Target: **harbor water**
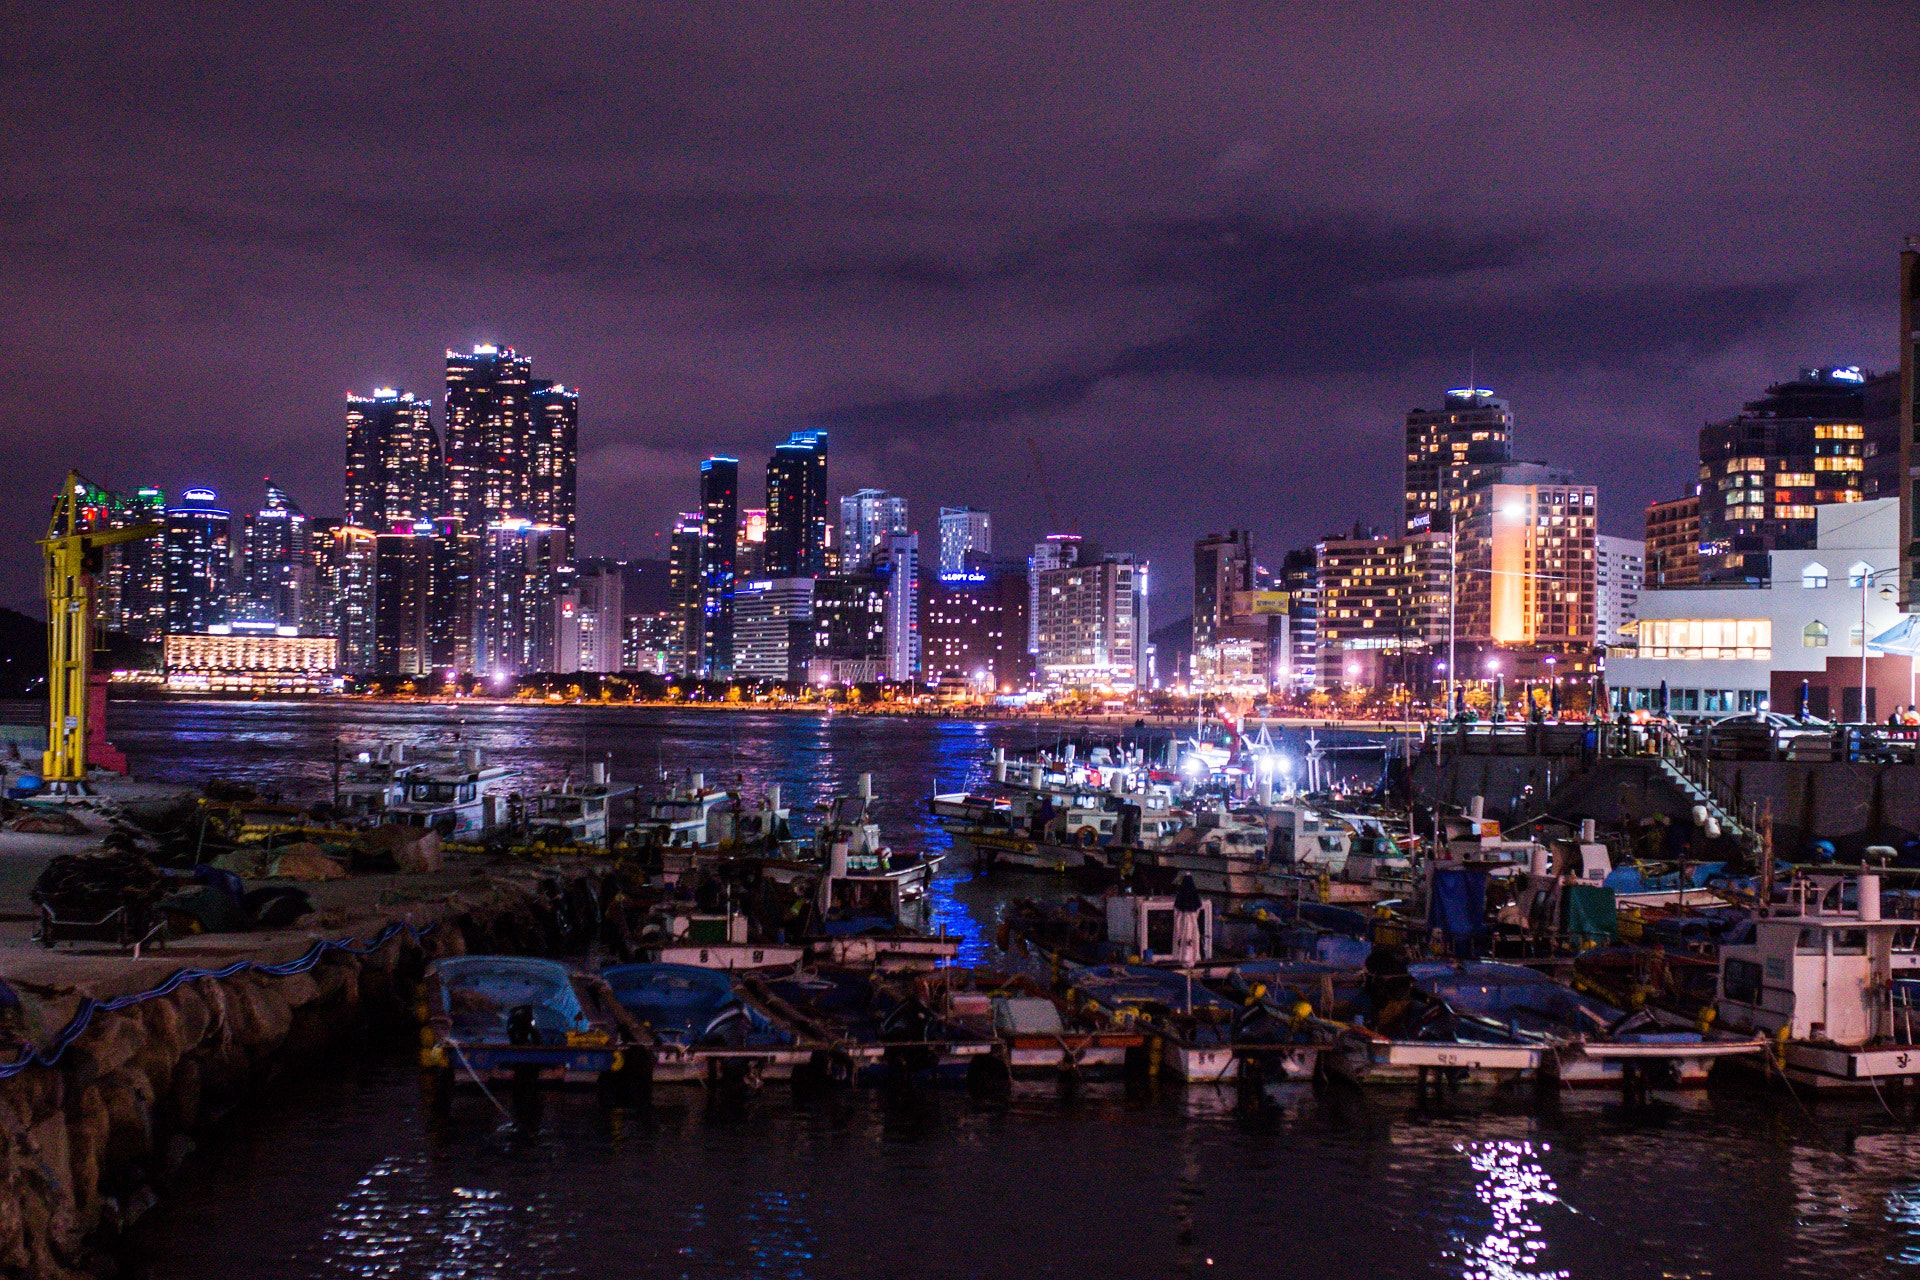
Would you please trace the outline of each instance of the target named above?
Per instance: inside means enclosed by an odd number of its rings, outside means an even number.
[[[154,1277],[206,1280],[260,1276],[433,1280],[551,1277],[818,1277],[1445,1276],[1487,1279],[1898,1275],[1920,1266],[1920,1136],[1897,1098],[1803,1104],[1756,1089],[1719,1089],[1628,1113],[1611,1098],[1569,1097],[1557,1105],[1416,1107],[1413,1098],[1276,1086],[1252,1103],[1231,1089],[1019,1086],[1010,1102],[976,1102],[963,1092],[861,1093],[798,1104],[780,1087],[728,1104],[662,1087],[650,1110],[605,1112],[589,1097],[553,1097],[536,1125],[516,1126],[475,1095],[439,1124],[422,1107],[409,1054],[401,1047],[364,1059],[337,1058],[234,1120],[191,1159],[175,1193],[140,1226],[135,1265]],[[617,781],[652,785],[660,770],[694,769],[753,794],[777,781],[800,819],[871,771],[888,836],[901,847],[946,845],[922,799],[979,779],[989,746],[1026,751],[1054,734],[1031,724],[593,707],[146,703],[114,704],[113,735],[143,777],[199,784],[216,775],[311,800],[327,794],[335,751],[393,738],[482,747],[527,789],[607,761]],[[997,915],[1009,898],[1061,888],[1018,874],[984,878],[953,859],[936,882],[936,922],[963,939],[962,961],[993,962]]]

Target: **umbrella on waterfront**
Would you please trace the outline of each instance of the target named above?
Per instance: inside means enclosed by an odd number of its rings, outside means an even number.
[[[1809,718],[1810,710],[1810,680],[1803,679],[1800,693],[1798,714],[1800,719],[1804,721]]]
[[[1659,684],[1658,695],[1658,709],[1661,716],[1665,717],[1670,709],[1669,688],[1666,680],[1662,679]]]
[[[1491,718],[1496,721],[1504,721],[1505,715],[1504,678],[1497,675],[1494,682],[1493,705],[1491,709]]]
[[[1201,959],[1201,929],[1200,916],[1203,909],[1202,898],[1190,873],[1182,877],[1175,894],[1172,951],[1187,977],[1187,1006],[1190,1013],[1192,1005],[1192,969]]]

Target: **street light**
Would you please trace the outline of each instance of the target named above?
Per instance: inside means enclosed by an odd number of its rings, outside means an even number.
[[[1867,620],[1870,587],[1873,579],[1886,574],[1899,572],[1899,566],[1876,570],[1864,562],[1858,562],[1855,567],[1860,570],[1861,608],[1860,700],[1859,705],[1860,723],[1869,723],[1868,708],[1868,644]],[[1882,588],[1882,599],[1892,599],[1895,593],[1892,588]],[[1910,702],[1912,699],[1912,676],[1910,667]]]

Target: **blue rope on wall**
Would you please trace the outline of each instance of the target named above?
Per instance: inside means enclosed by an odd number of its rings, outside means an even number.
[[[0,1064],[0,1079],[9,1079],[32,1066],[54,1067],[90,1025],[97,1011],[115,1012],[170,994],[186,983],[210,978],[225,979],[248,971],[275,977],[289,977],[312,970],[328,952],[337,951],[353,955],[368,955],[382,948],[403,931],[420,943],[437,925],[422,930],[402,921],[387,926],[373,941],[364,944],[354,940],[322,940],[296,960],[269,965],[244,960],[216,969],[184,969],[175,972],[157,987],[101,1001],[85,997],[75,1015],[44,1051],[28,1044],[11,1062]]]

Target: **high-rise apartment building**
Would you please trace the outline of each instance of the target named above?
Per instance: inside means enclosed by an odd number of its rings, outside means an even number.
[[[343,524],[333,527],[322,554],[322,571],[332,587],[334,630],[339,642],[339,670],[351,674],[373,673],[378,660],[377,637],[377,535],[371,530]]]
[[[807,680],[813,652],[814,621],[813,598],[816,580],[810,577],[743,580],[737,586],[734,599],[734,676],[741,679],[761,679],[785,682]]]
[[[1404,529],[1413,532],[1443,524],[1454,498],[1485,478],[1489,470],[1511,462],[1513,417],[1506,402],[1489,390],[1473,387],[1448,390],[1440,410],[1412,409],[1405,420]]]
[[[432,641],[436,550],[431,525],[423,523],[414,532],[385,532],[376,537],[374,607],[374,660],[372,670],[376,675],[416,677],[428,675],[434,668]]]
[[[871,573],[816,578],[813,593],[814,636],[808,679],[817,684],[857,684],[875,682],[888,677],[888,594],[892,579]]]
[[[1318,676],[1318,559],[1314,547],[1286,552],[1276,584],[1287,593],[1287,635],[1279,656],[1276,686],[1296,692],[1312,685]]]
[[[227,623],[229,598],[232,582],[232,520],[230,511],[220,506],[215,491],[205,488],[190,488],[182,492],[180,501],[167,509],[165,521],[164,574],[167,594],[166,627],[168,634],[200,633]]]
[[[482,669],[478,656],[487,643],[483,622],[500,623],[483,615],[480,598],[488,585],[484,580],[483,537],[462,531],[457,520],[424,521],[373,537],[372,672],[392,676],[422,676],[434,672],[471,673]],[[531,667],[496,664],[492,671],[511,674]]]
[[[1193,682],[1200,689],[1264,692],[1272,687],[1278,663],[1276,648],[1286,627],[1283,598],[1278,592],[1260,590],[1262,574],[1256,568],[1251,531],[1231,529],[1226,535],[1210,534],[1198,540],[1195,547],[1191,661]]]
[[[345,519],[349,525],[385,533],[440,514],[443,459],[431,416],[431,400],[392,388],[378,388],[368,397],[348,394],[346,420]]]
[[[559,573],[571,563],[565,530],[516,519],[490,525],[480,546],[480,589],[476,606],[476,649],[473,669],[494,676],[507,676],[550,668],[553,660],[553,598]]]
[[[318,563],[311,545],[308,517],[289,496],[269,479],[263,506],[247,520],[243,554],[244,584],[242,618],[305,634],[332,635],[330,620],[320,613],[317,587]]]
[[[1890,460],[1900,450],[1899,375],[1874,376],[1852,367],[1804,368],[1797,379],[1769,386],[1764,397],[1747,403],[1736,417],[1708,424],[1700,431],[1700,577],[1703,582],[1765,581],[1771,551],[1812,549],[1816,535],[1816,506],[1883,496],[1893,496],[1898,464]]]
[[[98,578],[99,602],[97,616],[103,626],[144,642],[159,641],[167,632],[166,540],[163,535],[105,547],[102,568]],[[108,529],[125,529],[144,524],[165,524],[167,502],[163,491],[145,486],[110,505],[102,521]]]
[[[1595,537],[1595,643],[1602,646],[1627,643],[1627,629],[1638,618],[1638,600],[1646,575],[1646,545],[1644,541],[1600,535]]]
[[[700,675],[703,664],[703,569],[704,517],[702,512],[682,512],[677,516],[671,535],[668,575],[668,610],[677,620],[669,666],[675,674]]]
[[[921,669],[920,600],[920,555],[918,534],[890,532],[874,559],[875,569],[885,576],[886,679],[898,682],[915,681]]]
[[[504,521],[531,519],[532,381],[530,358],[518,355],[512,348],[481,344],[470,353],[447,351],[445,418],[445,499],[442,513],[460,520],[465,529],[479,531]]]
[[[717,455],[701,462],[700,484],[702,507],[702,559],[701,674],[707,678],[728,679],[732,663],[732,599],[737,575],[738,503],[738,460]]]
[[[527,453],[528,482],[527,515],[535,524],[564,529],[570,548],[577,542],[578,391],[551,381],[533,380],[529,397],[530,432]]]
[[[1115,556],[1094,563],[1039,570],[1037,578],[1039,604],[1037,661],[1040,673],[1048,684],[1130,691],[1138,687],[1143,674],[1144,648],[1148,632],[1146,601],[1146,566],[1133,564],[1130,557]]]
[[[768,577],[768,512],[764,509],[743,509],[740,514],[736,542],[736,581]]]
[[[1028,560],[1027,577],[1029,586],[1028,637],[1028,653],[1037,657],[1040,651],[1039,623],[1041,614],[1039,575],[1046,570],[1072,566],[1080,563],[1081,537],[1071,534],[1049,535],[1035,545]]]
[[[822,428],[795,432],[773,450],[767,469],[766,571],[770,577],[796,577],[817,576],[827,571],[827,553],[832,540],[828,493],[828,432]]]
[[[907,500],[876,489],[863,489],[840,499],[840,535],[839,547],[842,573],[863,572],[877,552],[883,550],[888,534],[909,532]]]
[[[1433,677],[1436,662],[1444,662],[1449,616],[1450,533],[1423,531],[1399,537],[1357,536],[1325,539],[1315,546],[1316,682],[1321,688],[1364,685],[1424,689]]]
[[[1645,585],[1649,590],[1697,584],[1700,580],[1699,546],[1700,538],[1700,498],[1696,494],[1649,503],[1645,513]]]
[[[1597,493],[1592,485],[1492,483],[1470,489],[1455,511],[1455,635],[1459,642],[1563,651],[1589,647],[1594,643],[1596,595],[1594,548]],[[1322,644],[1331,623],[1327,583],[1322,572]]]
[[[1026,652],[1028,587],[1024,574],[946,573],[924,585],[920,606],[921,668],[925,678],[958,677],[991,690],[1011,692],[1027,687],[1031,656]]]
[[[939,539],[940,573],[948,574],[965,572],[970,566],[969,552],[981,559],[990,558],[992,550],[992,528],[990,512],[969,507],[941,507],[939,519]]]
[[[625,611],[624,596],[625,575],[618,563],[598,562],[582,565],[564,586],[556,586],[554,604],[554,671],[562,673],[584,672],[611,673],[624,670]]]

